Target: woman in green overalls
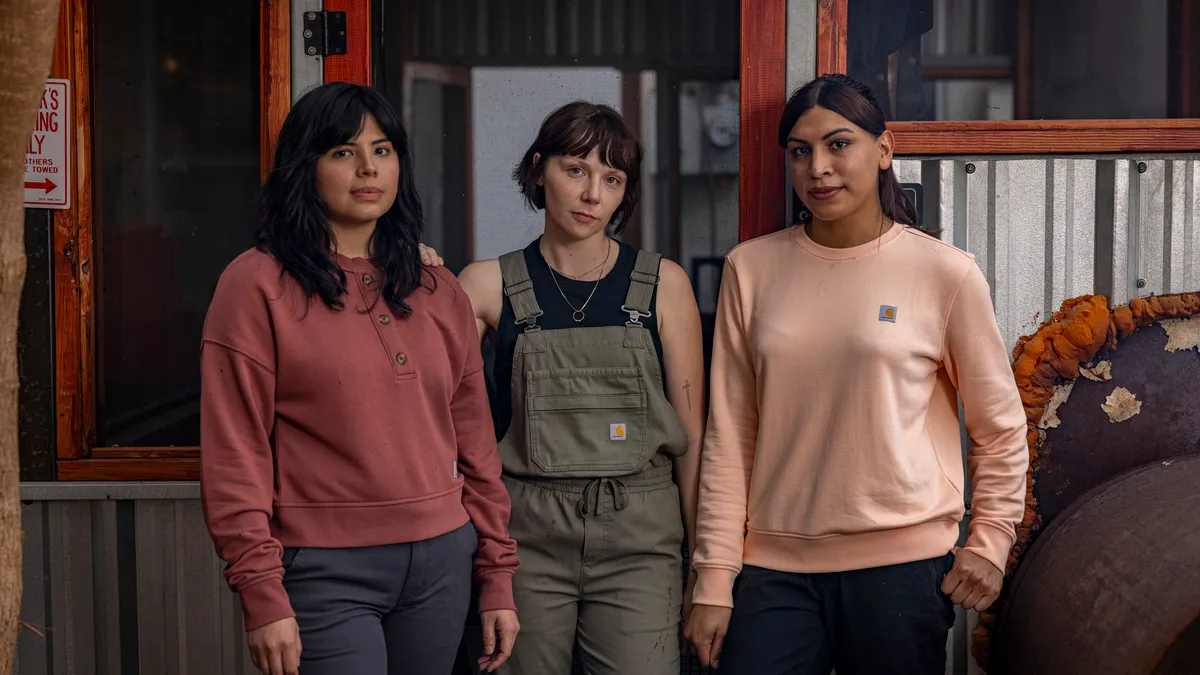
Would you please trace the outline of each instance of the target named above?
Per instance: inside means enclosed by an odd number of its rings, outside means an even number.
[[[493,410],[507,487],[512,499],[510,534],[517,542],[520,566],[513,583],[521,630],[519,641],[501,672],[516,675],[565,675],[571,672],[573,651],[577,649],[586,675],[679,675],[679,623],[686,606],[681,544],[694,533],[699,460],[704,424],[704,372],[700,318],[689,280],[679,265],[609,238],[607,228],[619,234],[638,205],[642,148],[617,111],[607,106],[576,101],[551,113],[513,174],[530,208],[545,211],[544,233],[524,249],[468,266],[459,277],[473,304],[481,339],[489,335],[495,349]],[[490,672],[496,664],[487,644],[479,664]]]

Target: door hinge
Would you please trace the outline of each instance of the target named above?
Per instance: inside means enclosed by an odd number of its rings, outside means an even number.
[[[318,56],[325,57],[333,55],[343,55],[347,53],[346,11],[329,11],[323,10],[314,12],[306,12],[304,18],[304,28],[303,33],[305,53],[310,56]]]

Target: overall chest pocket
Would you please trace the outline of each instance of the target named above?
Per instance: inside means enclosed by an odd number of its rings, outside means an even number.
[[[642,466],[650,451],[645,380],[638,367],[585,367],[527,371],[526,394],[530,456],[539,469],[549,475],[563,476],[616,475],[630,472]]]

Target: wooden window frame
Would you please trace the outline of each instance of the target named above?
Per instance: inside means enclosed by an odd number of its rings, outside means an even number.
[[[777,128],[786,102],[787,20],[787,0],[744,0],[740,3],[741,29],[741,47],[739,113],[739,179],[738,184],[739,240],[744,241],[779,230],[785,225],[786,188],[788,190],[784,152],[777,142]],[[830,2],[846,0],[819,0],[822,8]],[[844,61],[845,44],[841,39]]]
[[[1148,153],[1200,152],[1200,117],[1170,119],[1096,120],[1043,121],[1039,120],[928,122],[892,122],[887,126],[896,135],[896,155],[974,155]],[[847,73],[848,4],[854,0],[818,0],[817,74]],[[1200,0],[1176,0],[1171,7],[1184,31],[1185,48],[1197,54],[1196,40],[1200,40]],[[1018,109],[1028,105],[1031,44],[1026,31],[1021,31],[1017,55]],[[1184,103],[1183,113],[1200,116],[1195,89],[1200,74],[1200,66],[1186,59],[1178,78],[1185,90],[1176,93]],[[1018,0],[1018,21],[1030,21],[1032,0]]]
[[[62,0],[51,77],[70,79],[73,98],[73,132],[77,142],[72,160],[75,183],[71,209],[55,211],[53,252],[54,295],[56,439],[56,471],[58,480],[194,480],[199,478],[199,447],[95,447],[96,392],[94,242],[91,88],[91,13],[94,0]],[[261,131],[260,160],[264,178],[274,155],[275,138],[291,105],[291,0],[260,0],[260,107]],[[326,74],[341,67],[335,59],[326,59]]]

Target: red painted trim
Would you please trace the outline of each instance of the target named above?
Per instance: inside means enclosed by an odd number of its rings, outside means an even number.
[[[785,169],[783,149],[776,142],[777,129],[786,100],[786,0],[743,0],[741,7],[740,124],[739,240],[744,241],[782,229],[785,224]]]
[[[94,434],[95,391],[93,288],[93,249],[92,142],[90,22],[91,0],[61,0],[58,28],[50,76],[71,80],[73,141],[72,174],[75,182],[70,209],[54,210],[54,307],[55,351],[56,453],[59,458],[83,457]]]
[[[324,82],[340,81],[368,85],[372,83],[372,73],[371,4],[370,0],[324,0],[324,10],[329,11],[345,11],[347,27],[347,53],[343,55],[327,56],[324,60]]]
[[[845,74],[847,70],[847,46],[848,0],[820,0],[818,6],[817,75],[832,74]]]
[[[273,161],[277,137],[291,105],[291,88],[290,84],[291,56],[290,50],[291,28],[290,20],[291,0],[262,0],[260,7],[260,104],[261,108],[260,141],[260,163],[262,180],[266,179]]]

